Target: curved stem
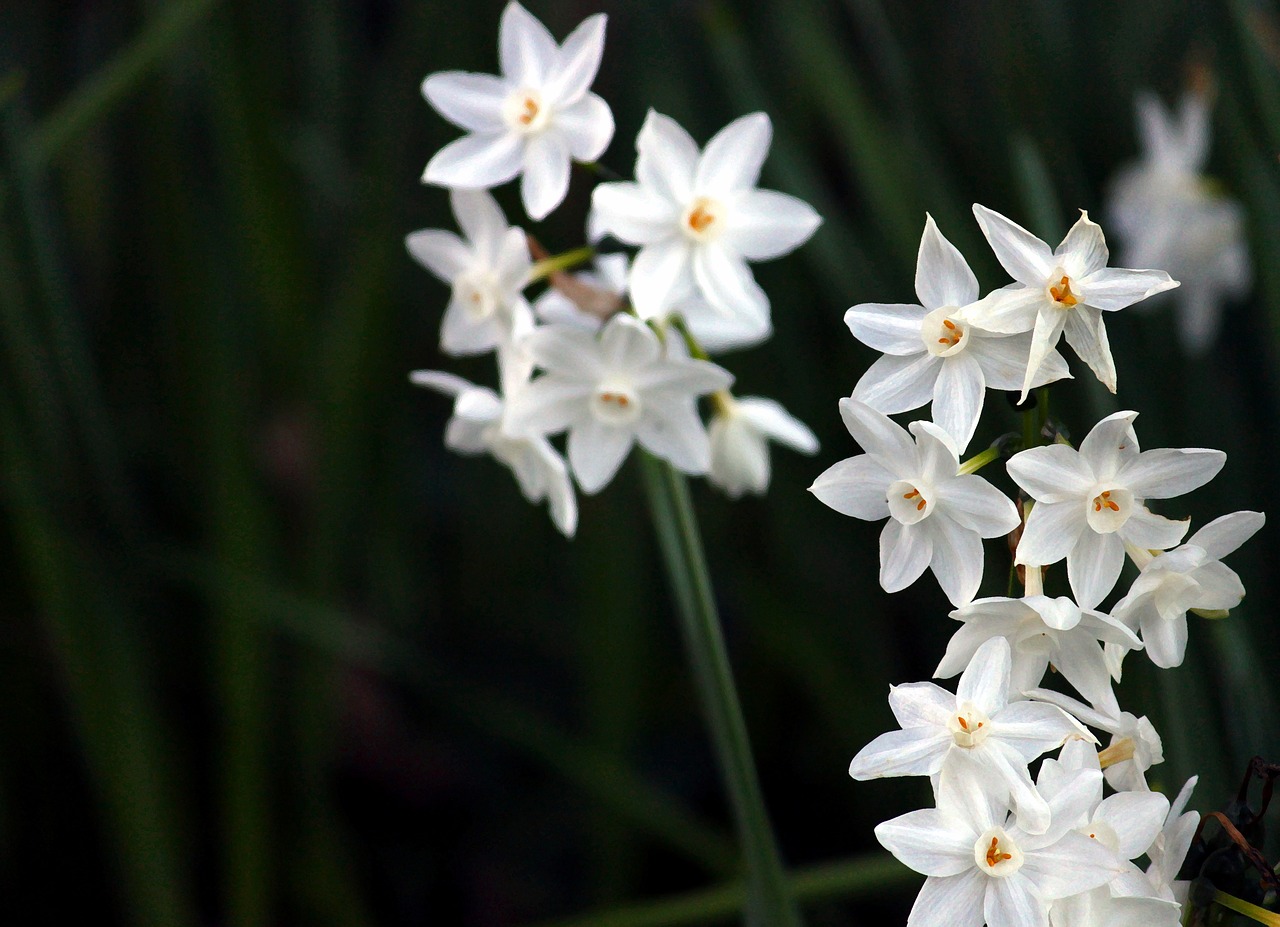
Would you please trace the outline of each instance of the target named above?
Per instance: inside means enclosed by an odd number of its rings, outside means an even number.
[[[645,484],[652,516],[668,575],[677,602],[686,649],[709,724],[720,769],[727,788],[746,867],[748,923],[765,927],[799,927],[801,921],[786,881],[772,828],[766,811],[717,612],[701,540],[686,481],[671,465],[644,453],[642,460]]]
[[[549,277],[556,273],[576,266],[592,259],[595,254],[595,249],[590,246],[583,246],[539,261],[533,265],[530,271],[527,283],[530,284]]]

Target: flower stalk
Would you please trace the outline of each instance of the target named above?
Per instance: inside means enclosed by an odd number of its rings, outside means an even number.
[[[528,283],[531,284],[550,277],[557,273],[570,269],[590,261],[595,255],[595,249],[590,246],[584,246],[541,260],[534,264],[529,272]]]
[[[729,797],[746,867],[748,923],[778,927],[799,927],[801,920],[787,883],[772,827],[766,811],[717,611],[699,531],[685,480],[671,465],[646,453],[642,458],[644,480],[653,522],[681,619],[682,636],[711,730],[715,751]]]

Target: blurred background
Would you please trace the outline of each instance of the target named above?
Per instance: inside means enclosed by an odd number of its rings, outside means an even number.
[[[0,4],[0,747],[0,909],[14,922],[57,923],[90,909],[100,925],[731,923],[738,856],[632,460],[601,496],[583,499],[578,539],[567,543],[494,461],[456,458],[441,447],[449,401],[408,386],[408,370],[437,367],[492,385],[491,359],[444,358],[436,345],[447,290],[404,253],[408,231],[453,226],[446,192],[417,182],[428,157],[459,134],[420,99],[421,78],[445,68],[495,73],[499,1],[3,0]],[[1280,17],[1269,2],[886,3],[876,0],[528,3],[558,38],[598,8],[611,14],[597,90],[612,106],[619,129],[603,162],[629,178],[635,134],[649,106],[677,118],[701,143],[738,114],[767,110],[777,133],[762,184],[809,200],[826,219],[808,246],[755,272],[773,301],[774,340],[725,358],[741,393],[774,396],[818,432],[824,447],[813,460],[777,451],[769,496],[731,503],[699,481],[694,494],[765,791],[786,860],[800,873],[812,925],[901,922],[921,880],[880,856],[872,826],[928,801],[923,781],[851,782],[846,765],[860,746],[889,727],[888,684],[929,678],[954,625],[932,577],[893,597],[876,585],[878,527],[841,517],[804,491],[822,469],[857,452],[835,408],[876,356],[849,336],[841,316],[853,302],[908,302],[926,209],[975,267],[985,290],[1007,283],[968,210],[981,201],[1056,243],[1082,207],[1101,218],[1109,178],[1139,155],[1134,94],[1150,88],[1171,105],[1190,84],[1217,88],[1209,173],[1242,207],[1257,280],[1226,307],[1217,340],[1199,357],[1186,356],[1170,304],[1109,316],[1121,391],[1111,398],[1073,358],[1078,380],[1054,388],[1054,413],[1078,437],[1114,408],[1137,408],[1144,446],[1214,446],[1230,455],[1214,483],[1161,511],[1203,522],[1235,509],[1274,509],[1280,315]],[[1280,761],[1280,626],[1270,526],[1230,560],[1250,594],[1226,622],[1193,621],[1187,663],[1166,673],[1131,658],[1119,698],[1163,733],[1166,762],[1151,779],[1170,793],[1199,772],[1193,808],[1221,807],[1255,753]],[[569,200],[534,232],[553,253],[580,245],[593,176],[576,171]],[[975,451],[1020,421],[1002,397],[990,393]],[[1002,592],[1009,561],[990,543],[986,591]],[[496,192],[514,223],[524,220],[511,185]]]

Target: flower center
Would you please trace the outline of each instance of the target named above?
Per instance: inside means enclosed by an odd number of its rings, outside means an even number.
[[[504,111],[505,120],[510,127],[518,132],[529,134],[537,132],[546,126],[549,116],[548,108],[545,104],[540,93],[532,89],[524,89],[510,95],[505,102]]]
[[[719,235],[723,228],[723,220],[721,204],[711,198],[699,197],[690,206],[683,217],[681,228],[688,237],[698,241],[705,241]]]
[[[1022,867],[1024,860],[1024,854],[1001,827],[993,827],[982,834],[975,843],[974,850],[975,863],[980,871],[990,876],[1000,878],[1010,876]]]
[[[958,310],[953,306],[945,306],[931,312],[923,320],[921,335],[925,348],[931,355],[945,357],[954,355],[962,351],[968,345],[965,328],[951,316]]]
[[[495,279],[489,273],[474,273],[458,278],[454,286],[454,299],[461,304],[467,317],[473,322],[477,323],[485,321],[494,316],[500,306],[499,292]]]
[[[591,411],[602,422],[612,425],[624,425],[632,422],[640,415],[641,407],[640,397],[629,385],[616,383],[606,383],[599,386],[591,401]]]
[[[1134,503],[1133,494],[1127,490],[1114,487],[1097,492],[1087,504],[1086,517],[1090,528],[1100,534],[1113,533],[1124,525],[1132,512]]]
[[[1078,296],[1072,292],[1070,277],[1064,274],[1056,285],[1050,285],[1048,289],[1051,297],[1061,308],[1066,309],[1073,307],[1079,303]]]
[[[887,498],[891,515],[902,524],[907,525],[915,524],[927,517],[932,510],[931,501],[932,489],[923,483],[900,480],[890,485],[887,491]]]
[[[952,734],[956,745],[965,748],[971,748],[980,745],[989,734],[991,729],[989,716],[966,701],[948,721],[948,727]]]

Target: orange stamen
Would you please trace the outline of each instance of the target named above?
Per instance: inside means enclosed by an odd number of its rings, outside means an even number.
[[[690,214],[688,218],[688,225],[696,232],[701,233],[715,221],[715,216],[699,204]]]
[[[1050,293],[1055,301],[1066,307],[1070,307],[1074,306],[1078,303],[1078,299],[1071,290],[1070,285],[1070,278],[1064,274],[1061,279],[1059,285],[1049,287]]]
[[[987,864],[991,867],[995,867],[1000,861],[1011,859],[1011,854],[998,852],[998,837],[993,837],[989,848],[986,855]]]
[[[523,111],[517,116],[517,120],[524,125],[529,126],[538,115],[539,107],[536,101],[530,97],[526,97],[523,102]]]

